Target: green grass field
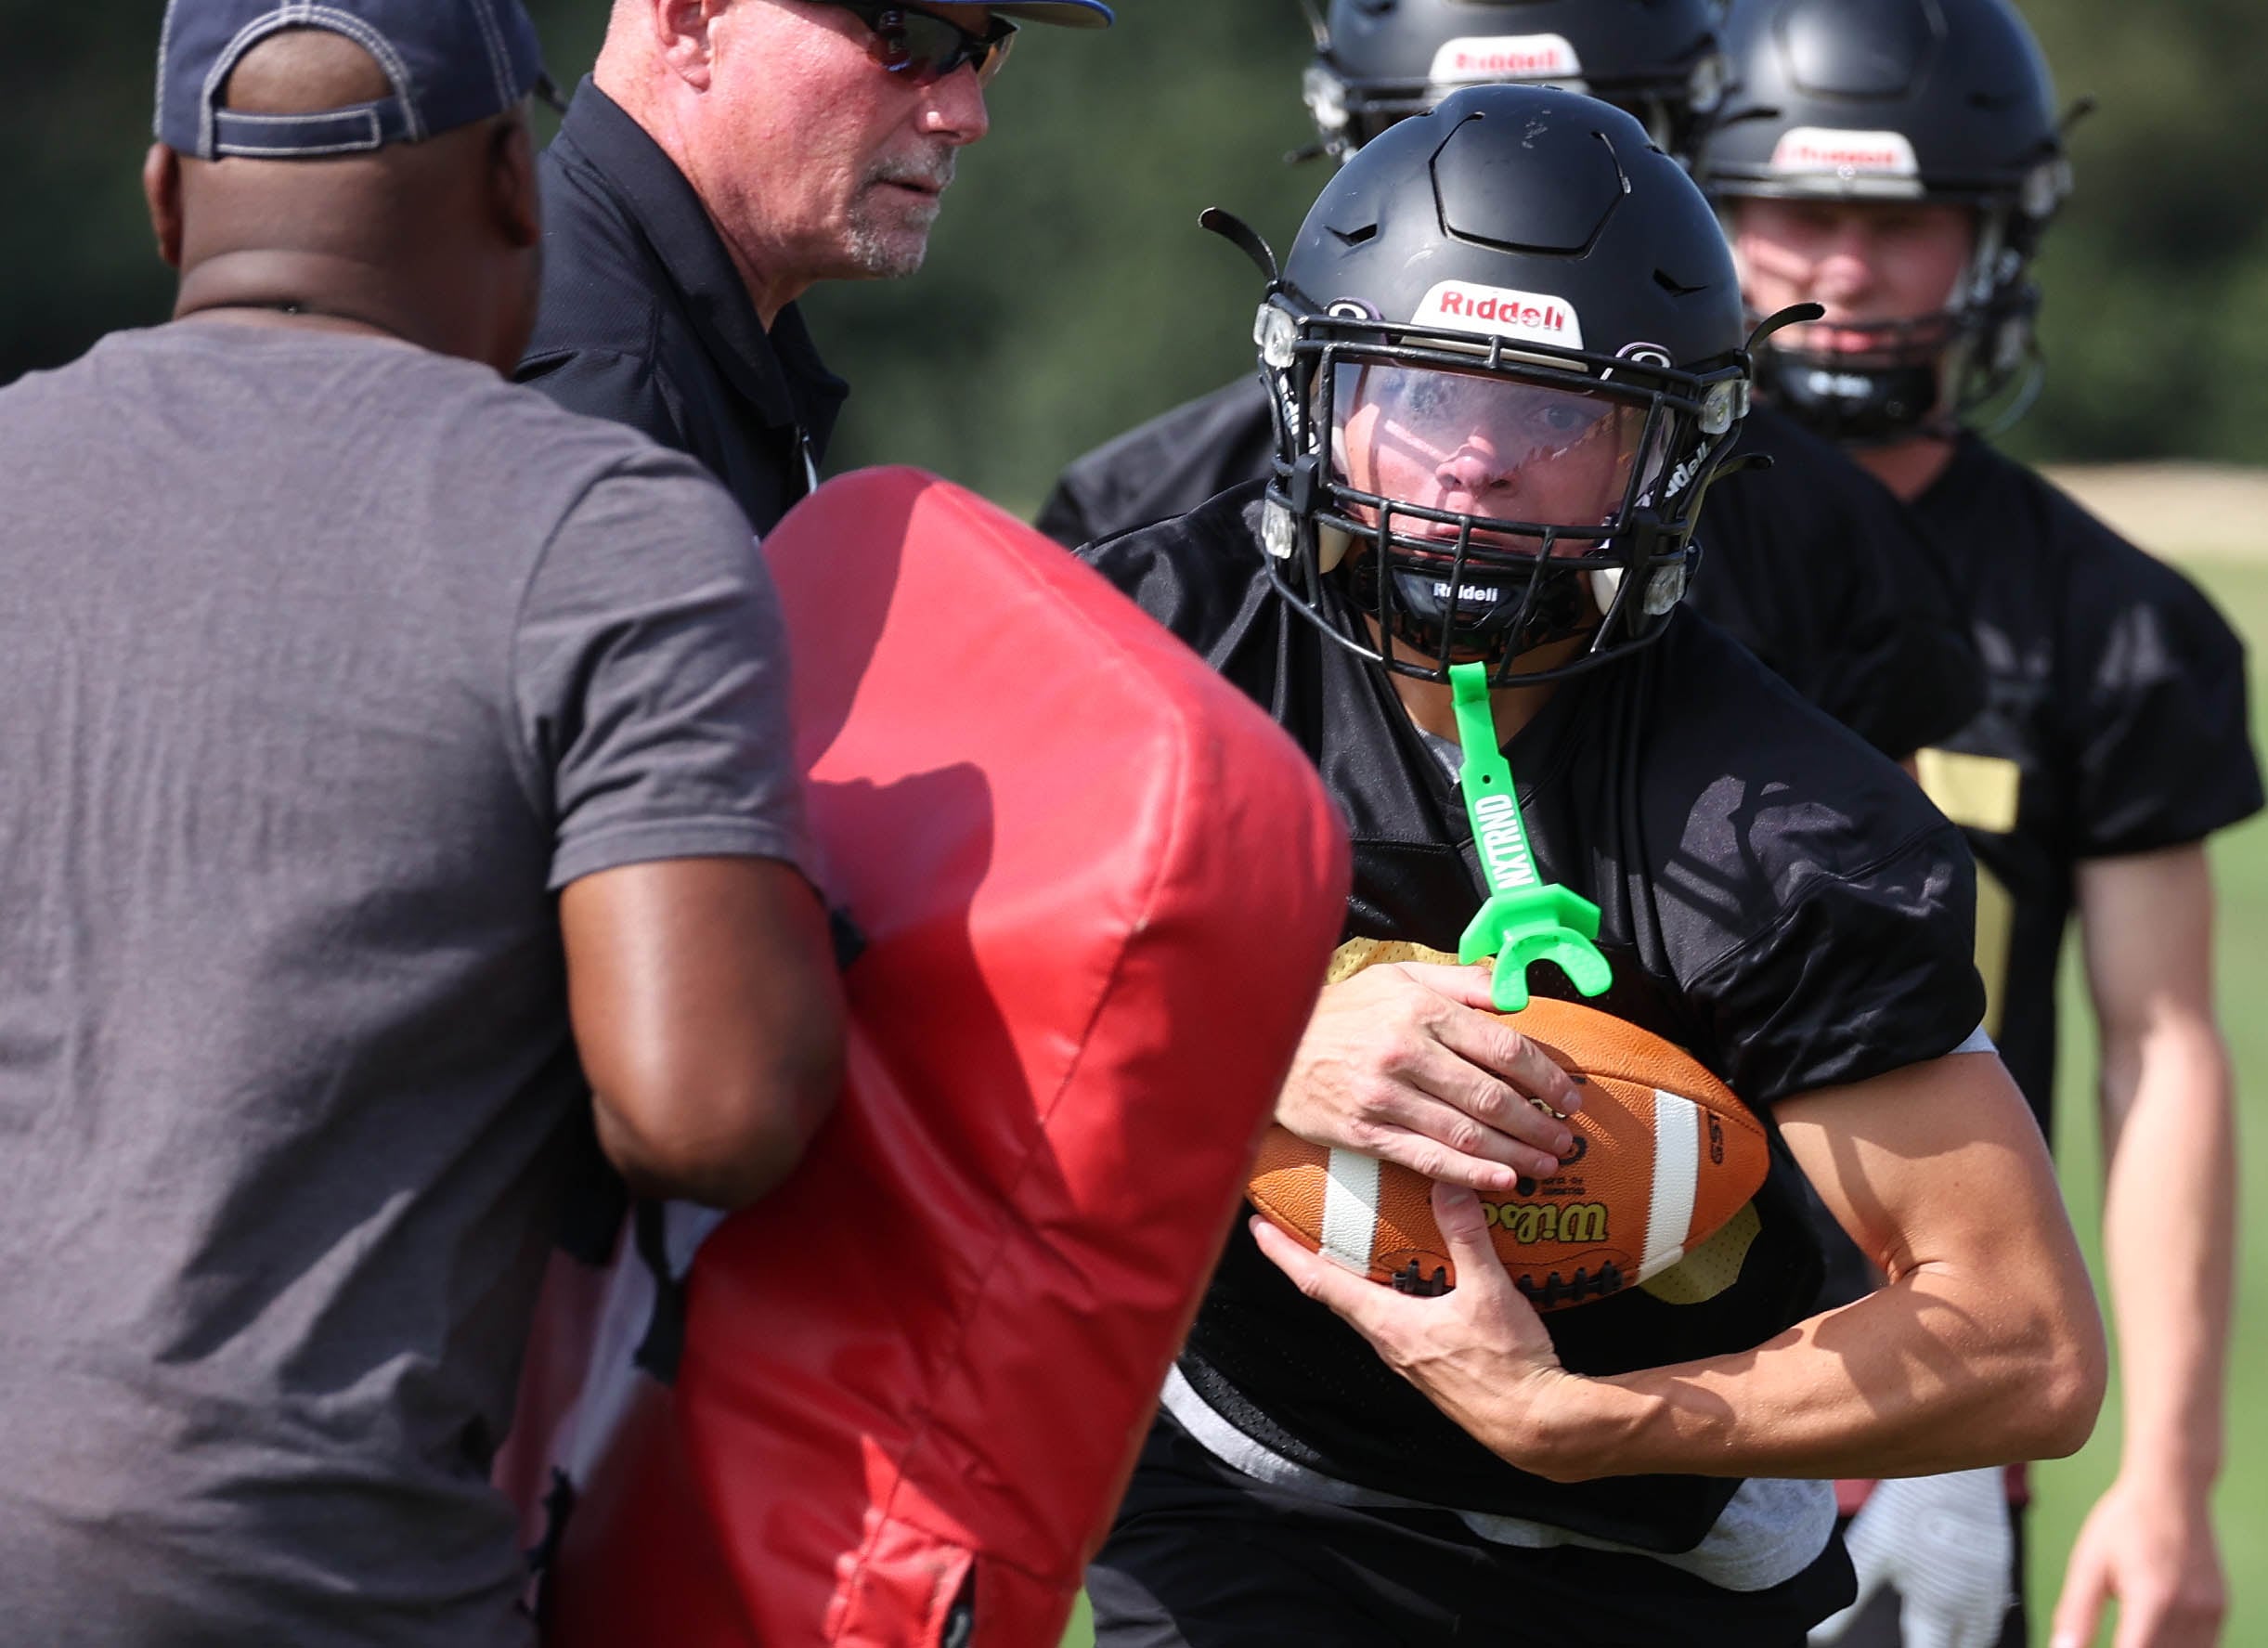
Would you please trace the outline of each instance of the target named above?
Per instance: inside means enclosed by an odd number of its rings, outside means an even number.
[[[2216,840],[2213,862],[2221,896],[2218,942],[2220,997],[2239,1084],[2241,1184],[2246,1253],[2240,1257],[2227,1464],[2216,1500],[2223,1552],[2231,1577],[2234,1604],[2223,1640],[2232,1648],[2268,1642],[2268,1587],[2251,1566],[2268,1548],[2268,1406],[2249,1399],[2268,1385],[2268,1016],[2253,1005],[2268,997],[2268,819],[2257,819]],[[2036,1473],[2031,1599],[2035,1642],[2044,1642],[2046,1622],[2061,1583],[2065,1556],[2089,1507],[2115,1473],[2119,1440],[2116,1385],[2095,1436],[2077,1457],[2044,1466]],[[2095,1069],[2092,1027],[2067,953],[2057,1155],[2074,1218],[2098,1277],[2101,1167],[2093,1097]],[[2190,568],[2259,654],[2268,651],[2268,564],[2212,561]],[[2268,672],[2255,662],[2253,726],[2268,726]],[[1093,1638],[1082,1602],[1064,1648],[1090,1648]],[[2107,1621],[2097,1641],[2112,1641]]]

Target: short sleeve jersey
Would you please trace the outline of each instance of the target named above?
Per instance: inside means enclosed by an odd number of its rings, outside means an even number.
[[[1539,872],[1601,905],[1600,942],[1616,980],[1601,1006],[1688,1047],[1763,1116],[1786,1097],[1864,1079],[1955,1049],[1976,1030],[1983,996],[1969,958],[1972,871],[1958,834],[1891,764],[1800,699],[1704,619],[1680,612],[1656,645],[1566,682],[1507,748]],[[1448,953],[1486,891],[1459,795],[1380,670],[1330,642],[1272,593],[1256,535],[1261,484],[1248,483],[1185,516],[1087,547],[1082,555],[1272,714],[1308,751],[1351,825],[1355,863],[1346,937],[1405,941]],[[1652,1549],[1684,1550],[1706,1529],[1733,1486],[1665,1477],[1555,1487],[1515,1471],[1458,1431],[1328,1312],[1302,1299],[1238,1228],[1200,1311],[1181,1370],[1212,1407],[1273,1451],[1346,1482],[1430,1503],[1530,1518]],[[1739,1285],[1708,1304],[1679,1305],[1631,1289],[1549,1318],[1563,1360],[1596,1373],[1749,1347],[1808,1312],[1817,1257],[1784,1158],[1774,1168],[1773,1241],[1759,1241]],[[1537,968],[1536,989],[1564,990],[1549,968]]]
[[[108,339],[73,366],[0,390],[0,1556],[11,1642],[475,1645],[525,1642],[514,1513],[486,1477],[505,1431],[560,1183],[564,1126],[589,1108],[569,1033],[556,892],[576,879],[630,863],[687,856],[806,857],[775,600],[740,512],[692,461],[506,384],[490,370],[386,341],[197,320]]]
[[[2260,810],[2263,789],[2249,732],[2244,646],[2206,597],[2182,575],[2125,541],[2031,471],[1968,435],[1915,510],[1938,540],[1955,550],[1959,595],[1989,676],[1989,705],[1978,718],[1921,755],[1924,787],[1966,833],[1979,867],[1978,959],[1992,1002],[1987,1024],[2044,1129],[2050,1128],[2055,1068],[2057,956],[2075,900],[2078,863],[2197,842]]]
[[[1768,456],[1772,464],[1727,474],[1709,492],[1696,536],[1704,556],[1689,601],[1808,698],[1885,752],[1899,759],[1966,724],[1984,702],[1982,668],[1957,614],[1938,549],[1895,497],[1837,449],[1779,413],[1759,407],[1743,426],[1734,456]],[[1036,519],[1040,529],[1070,548],[1186,513],[1228,487],[1268,474],[1275,440],[1267,395],[1254,377],[1174,409],[1080,458],[1065,469]]]
[[[1743,423],[1734,458],[1767,457],[1771,466],[1740,468],[1720,480],[1708,493],[1697,536],[1704,555],[1690,598],[1696,608],[1748,648],[1797,691],[1884,752],[1901,759],[1965,724],[1984,706],[1985,683],[1982,665],[1958,615],[1940,546],[1898,499],[1837,448],[1772,408],[1758,406]]]

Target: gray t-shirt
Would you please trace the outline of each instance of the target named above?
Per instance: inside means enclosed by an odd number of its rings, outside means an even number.
[[[0,390],[0,1645],[486,1644],[525,1642],[512,1512],[486,1474],[506,1426],[571,1119],[587,1101],[570,1039],[554,894],[572,879],[636,861],[720,854],[806,861],[775,600],[743,517],[690,461],[507,384],[487,370],[384,341],[199,321],[111,337],[73,366]]]

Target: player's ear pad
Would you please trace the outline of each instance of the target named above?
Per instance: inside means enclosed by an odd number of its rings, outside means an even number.
[[[974,1598],[977,1642],[1056,1642],[1236,1209],[1251,1161],[1341,926],[1350,863],[1342,828],[1306,758],[1255,707],[1071,555],[968,492],[898,468],[836,479],[795,509],[764,545],[790,623],[798,745],[831,900],[848,909],[867,946],[845,975],[853,1020],[847,1094],[791,1181],[711,1235],[692,1265],[684,1350],[674,1392],[647,1382],[581,1488],[555,1570],[550,1642],[568,1647],[940,1642],[957,1599]]]

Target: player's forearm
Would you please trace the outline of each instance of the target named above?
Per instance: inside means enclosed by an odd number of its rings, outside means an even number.
[[[2236,1198],[2232,1082],[2225,1048],[2212,1024],[2184,1019],[2130,1038],[2106,1040],[2102,1095],[2109,1148],[2103,1236],[2108,1287],[2122,1353],[2125,1473],[2161,1477],[2195,1495],[2209,1488],[2222,1464],[2226,1358],[2232,1310]]]
[[[1848,1306],[1800,1324],[1753,1351],[1609,1378],[1567,1381],[1540,1423],[1562,1442],[1545,1447],[1545,1473],[1562,1479],[1658,1473],[1730,1476],[1847,1477],[1920,1474],[2067,1455],[2085,1442],[2102,1398],[2106,1366],[2100,1325],[2084,1284],[2026,1289],[1925,1268]]]

